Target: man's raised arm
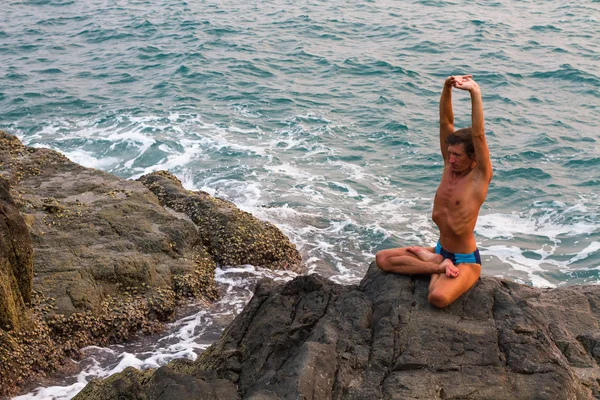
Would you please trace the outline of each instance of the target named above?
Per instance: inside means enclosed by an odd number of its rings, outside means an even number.
[[[454,85],[457,88],[469,91],[471,97],[472,109],[472,133],[476,164],[475,168],[481,172],[489,184],[492,177],[492,167],[484,129],[484,119],[481,93],[479,85],[467,75],[464,79]]]
[[[452,76],[447,78],[444,84],[440,99],[439,112],[440,134],[440,148],[445,164],[448,160],[447,146],[446,141],[447,136],[454,132],[454,118],[452,104],[452,88],[456,79]]]

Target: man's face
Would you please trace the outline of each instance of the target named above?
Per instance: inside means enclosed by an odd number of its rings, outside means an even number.
[[[449,163],[451,167],[453,172],[460,173],[471,169],[474,159],[468,156],[467,152],[466,154],[464,143],[453,145],[448,145],[448,151]]]

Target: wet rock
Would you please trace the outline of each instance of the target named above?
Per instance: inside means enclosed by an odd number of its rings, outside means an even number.
[[[121,399],[134,399],[177,400],[183,399],[198,400],[232,400],[237,398],[237,393],[235,385],[226,379],[220,379],[214,373],[204,372],[193,375],[180,374],[169,367],[161,368],[154,372],[147,371],[141,372],[132,367],[128,367],[121,373],[107,379],[107,384],[96,385],[94,381],[84,388],[76,398],[85,398],[90,400]]]
[[[484,276],[472,289],[447,308],[440,311],[427,303],[428,277],[408,277],[384,273],[372,264],[359,286],[342,286],[315,275],[299,277],[285,284],[263,281],[257,288],[252,300],[215,343],[194,362],[176,361],[155,371],[136,372],[140,385],[133,391],[104,380],[87,386],[75,399],[92,399],[95,393],[112,393],[105,399],[153,397],[157,389],[154,376],[166,373],[183,375],[171,382],[182,382],[185,375],[191,379],[210,379],[215,387],[226,381],[237,387],[237,397],[245,399],[522,399],[587,399],[600,397],[598,356],[600,335],[600,286],[587,286],[552,289],[538,289],[491,277]],[[201,398],[202,394],[195,393],[177,398]],[[172,384],[163,380],[162,389],[167,390]]]
[[[189,191],[183,188],[180,181],[171,174],[165,171],[160,171],[143,176],[139,180],[157,195],[162,204],[178,212],[186,214],[197,226],[204,245],[219,264],[228,265],[239,265],[248,264],[273,269],[291,270],[297,272],[303,272],[301,258],[295,247],[281,231],[270,223],[259,220],[248,213],[240,210],[233,204],[224,200],[212,197],[208,193],[200,191]]]

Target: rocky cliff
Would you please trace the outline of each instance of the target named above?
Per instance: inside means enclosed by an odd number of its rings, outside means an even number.
[[[177,361],[153,371],[140,371],[130,368],[103,381],[90,383],[75,399],[114,399],[125,398],[148,399],[353,399],[524,399],[588,399],[600,396],[600,325],[600,286],[588,286],[553,289],[538,289],[491,277],[484,276],[472,289],[447,308],[438,310],[427,303],[428,278],[399,276],[382,272],[372,264],[359,286],[340,286],[315,275],[299,277],[283,285],[267,281],[259,285],[250,303],[226,330],[218,341],[195,361]]]
[[[79,347],[127,340],[139,332],[154,332],[172,316],[178,301],[191,297],[210,301],[219,297],[214,282],[214,270],[217,264],[234,265],[251,264],[273,269],[302,270],[300,256],[295,247],[275,226],[257,219],[226,201],[214,198],[205,193],[185,190],[175,176],[163,171],[147,175],[137,181],[122,179],[101,171],[79,166],[54,150],[26,147],[15,137],[0,131],[0,398],[31,378],[59,368],[66,356],[77,357]]]

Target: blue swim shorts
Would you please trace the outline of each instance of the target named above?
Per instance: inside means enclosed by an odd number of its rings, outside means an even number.
[[[442,255],[445,259],[449,259],[456,265],[462,263],[476,263],[482,266],[481,262],[480,253],[478,249],[471,253],[453,253],[443,249],[438,239],[438,242],[435,248],[435,252]]]

